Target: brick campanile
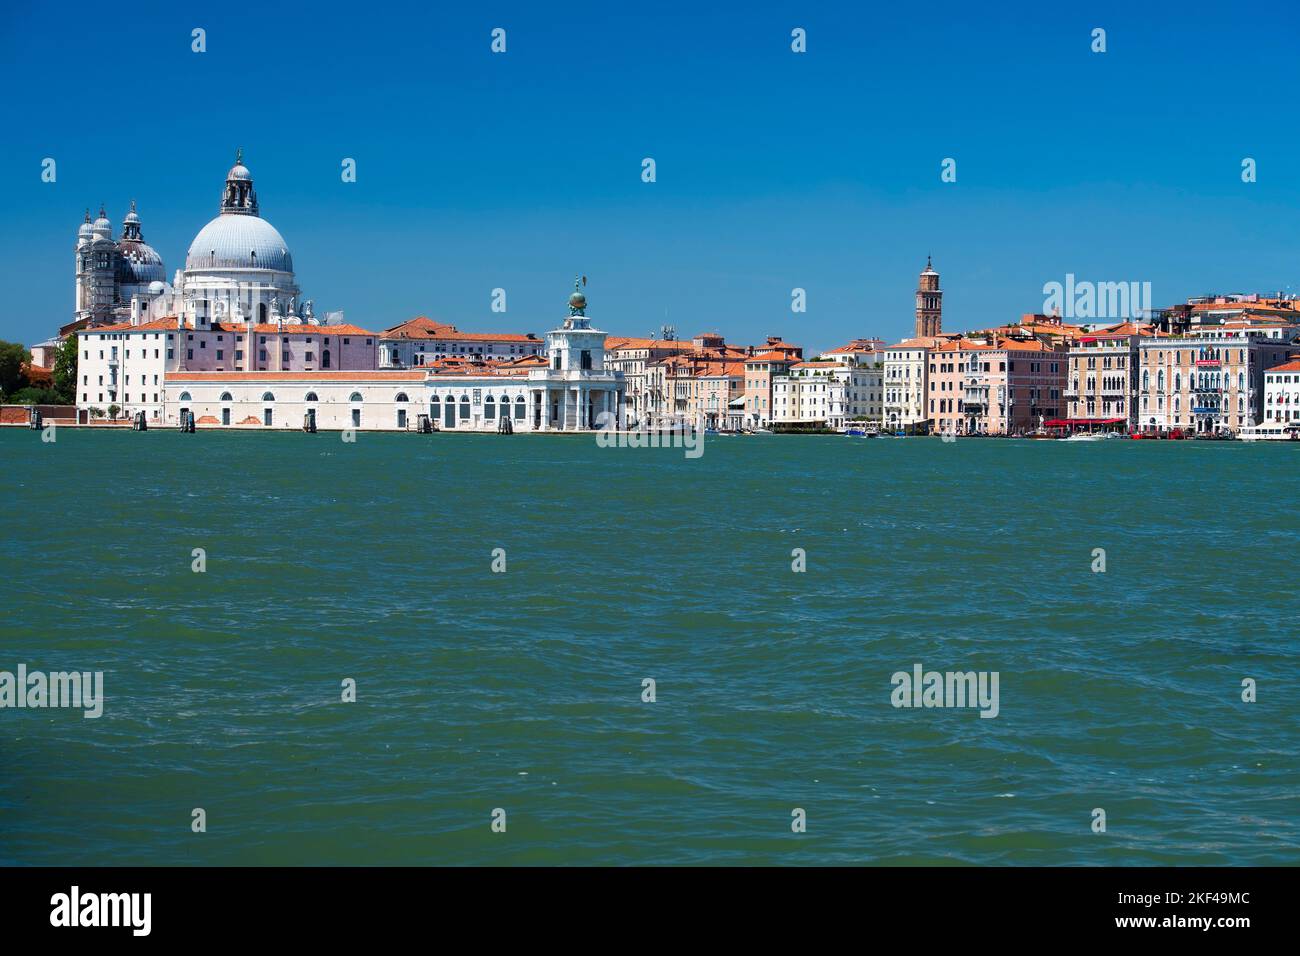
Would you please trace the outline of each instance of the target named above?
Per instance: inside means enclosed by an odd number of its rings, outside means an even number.
[[[919,284],[916,294],[916,337],[928,337],[938,335],[941,331],[942,293],[939,287],[939,275],[933,268],[928,255],[926,268],[920,273]]]

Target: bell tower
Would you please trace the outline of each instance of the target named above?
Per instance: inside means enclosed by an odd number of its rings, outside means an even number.
[[[941,334],[942,292],[939,286],[939,274],[933,269],[931,259],[927,255],[927,265],[920,274],[918,288],[916,294],[916,337],[931,337]]]

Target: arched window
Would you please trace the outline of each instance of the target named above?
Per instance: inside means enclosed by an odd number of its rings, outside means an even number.
[[[275,398],[272,392],[268,391],[262,395],[262,400],[266,402],[274,402]]]
[[[358,403],[363,401],[362,396],[360,392],[353,392],[350,396],[349,401]]]
[[[496,406],[494,397],[489,394],[484,398],[484,419],[495,419],[496,415]]]
[[[470,416],[470,401],[468,395],[462,395],[460,402],[459,418],[464,419],[468,419]]]
[[[191,394],[187,391],[182,393],[179,397],[179,401],[186,402],[191,401]]]
[[[229,402],[233,400],[232,394],[227,391],[222,393],[219,400],[223,402]]]
[[[305,402],[317,402],[318,398],[317,394],[313,391],[307,393],[304,399]]]
[[[331,354],[329,349],[324,349],[322,353],[322,368],[331,368]]]
[[[430,399],[431,405],[440,405],[441,401],[438,395],[433,395]]]
[[[1157,391],[1164,391],[1165,379],[1164,370],[1159,370],[1157,378]]]
[[[402,392],[395,397],[394,401],[398,403],[404,403],[409,401],[407,394]]]

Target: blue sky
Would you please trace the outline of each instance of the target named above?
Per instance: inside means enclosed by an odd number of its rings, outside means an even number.
[[[1151,281],[1157,303],[1208,292],[1297,289],[1296,14],[1288,4],[1239,2],[1201,11],[1189,4],[891,4],[878,9],[850,3],[365,5],[140,4],[6,6],[0,16],[5,206],[0,238],[0,338],[34,343],[71,318],[73,242],[84,208],[105,202],[115,228],[135,197],[148,239],[174,273],[195,233],[216,213],[224,173],[242,145],[266,216],[287,238],[304,291],[320,312],[343,309],[349,321],[376,329],[425,313],[479,331],[546,331],[561,316],[574,273],[589,275],[590,316],[610,333],[644,335],[668,321],[684,336],[713,329],[742,344],[775,333],[817,349],[869,334],[894,340],[910,332],[916,275],[931,252],[943,279],[946,329],[989,326],[1041,308],[1048,280]],[[489,52],[492,28],[507,30],[507,54]],[[790,52],[792,28],[807,29],[808,53]],[[791,288],[807,289],[807,313],[791,313]],[[1258,161],[1258,183],[1241,183],[1242,158]],[[191,53],[190,30],[207,29],[207,53]],[[489,311],[494,287],[507,289],[508,313]],[[1107,29],[1107,53],[1090,52],[1092,28]],[[58,160],[57,183],[41,183],[42,158]],[[357,160],[357,183],[340,181],[342,158]],[[940,182],[943,158],[957,160],[957,183]],[[642,158],[656,159],[657,183],[640,181]]]

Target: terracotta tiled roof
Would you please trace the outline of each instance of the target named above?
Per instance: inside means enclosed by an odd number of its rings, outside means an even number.
[[[997,340],[996,344],[988,343],[979,343],[969,340],[961,340],[945,342],[933,349],[938,352],[971,351],[1001,351],[1054,352],[1058,351],[1036,339],[1016,339],[1002,338]]]
[[[425,370],[365,370],[347,371],[343,370],[273,371],[171,371],[165,373],[165,381],[169,382],[274,381],[309,381],[332,382],[365,381],[423,381],[426,376]]]
[[[855,339],[845,345],[828,350],[823,354],[862,353],[871,353],[879,351],[883,344],[880,340],[872,339]]]
[[[1153,326],[1144,323],[1123,322],[1110,326],[1089,333],[1083,333],[1078,337],[1079,341],[1090,341],[1095,339],[1122,338],[1137,335],[1149,335],[1153,330]]]
[[[129,323],[120,323],[112,325],[86,328],[78,331],[87,334],[93,334],[107,332],[117,333],[122,332],[173,330],[177,328],[179,324],[177,317],[169,316],[136,325]]]
[[[435,331],[454,329],[453,325],[437,321],[424,316],[419,316],[400,324],[386,329],[381,333],[381,337],[388,338],[422,338]]]
[[[508,371],[514,369],[547,368],[548,364],[547,359],[539,355],[524,355],[498,361],[494,365],[494,369],[498,372]]]
[[[47,385],[52,383],[52,369],[37,365],[32,365],[27,363],[21,366],[22,373],[27,379],[30,385],[35,386],[40,386]]]
[[[1300,372],[1300,360],[1293,360],[1284,364],[1272,367],[1265,370],[1265,374],[1288,372]]]
[[[671,340],[664,340],[649,338],[640,338],[620,336],[607,336],[605,343],[606,352],[621,349],[636,349],[678,351],[691,351],[694,347],[690,341]]]
[[[504,333],[480,333],[459,331],[455,326],[429,319],[421,316],[384,331],[380,337],[384,339],[457,340],[488,342],[533,343],[540,344],[541,340],[531,333],[524,334]]]

